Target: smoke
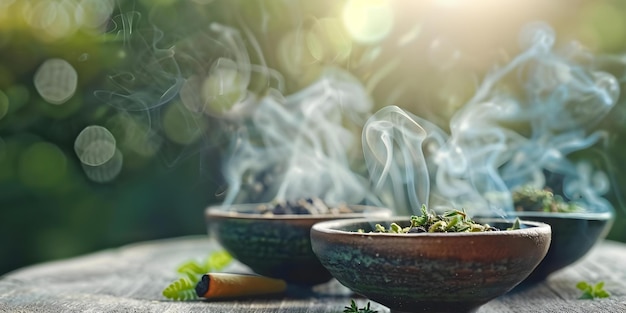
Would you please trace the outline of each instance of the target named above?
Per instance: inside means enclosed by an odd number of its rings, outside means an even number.
[[[512,210],[510,190],[529,184],[539,188],[556,185],[567,199],[579,202],[591,210],[610,211],[612,206],[603,198],[610,185],[606,174],[589,163],[575,161],[571,155],[603,142],[608,134],[594,129],[615,105],[619,92],[617,80],[608,73],[595,69],[593,56],[575,44],[556,49],[554,32],[545,24],[533,23],[520,33],[521,53],[507,64],[486,76],[473,97],[451,119],[448,133],[431,122],[396,107],[386,107],[371,116],[373,105],[369,93],[388,72],[364,70],[360,77],[370,77],[365,85],[339,66],[351,63],[358,47],[347,44],[349,39],[336,31],[337,21],[320,17],[309,30],[293,18],[296,32],[289,32],[282,40],[261,45],[250,28],[265,35],[280,31],[266,13],[261,14],[260,24],[244,20],[236,11],[237,29],[222,22],[219,9],[198,20],[212,22],[193,24],[192,31],[167,35],[155,28],[144,37],[131,34],[134,15],[123,15],[120,25],[131,25],[117,36],[141,39],[128,44],[128,51],[147,52],[132,54],[131,68],[110,78],[119,91],[98,93],[99,98],[144,125],[146,139],[157,133],[181,143],[191,142],[194,137],[184,138],[172,134],[177,128],[161,124],[161,108],[177,106],[170,125],[184,124],[228,137],[221,171],[228,185],[223,204],[259,202],[319,197],[331,204],[338,202],[384,204],[400,214],[415,213],[423,205],[464,207],[474,214],[495,212],[502,215]],[[280,65],[288,80],[268,64],[263,52],[273,48],[278,55],[269,54],[268,59]],[[392,60],[389,72],[395,71],[401,62]],[[301,89],[288,90],[293,83]],[[271,2],[280,7],[288,3]]]
[[[364,85],[346,70],[334,65],[339,62],[333,52],[344,51],[329,44],[336,34],[336,20],[321,19],[305,32],[309,50],[321,53],[315,61],[320,74],[315,79],[303,70],[295,70],[312,82],[296,90],[288,90],[283,75],[269,65],[263,52],[269,50],[257,40],[259,30],[269,41],[280,36],[270,33],[271,22],[262,9],[260,22],[244,19],[250,6],[239,4],[226,5],[222,6],[190,6],[204,9],[204,13],[185,12],[191,17],[162,29],[149,18],[158,16],[158,8],[147,17],[133,11],[121,14],[112,20],[117,26],[110,32],[124,44],[128,66],[110,77],[113,89],[97,91],[96,96],[129,120],[137,121],[145,131],[145,136],[163,136],[182,147],[180,154],[166,160],[171,166],[192,153],[185,145],[191,146],[198,137],[208,139],[195,146],[214,145],[222,160],[222,175],[227,185],[224,195],[224,205],[318,197],[330,204],[345,203],[378,203],[369,190],[359,137],[362,126],[371,114],[373,103]],[[260,7],[292,7],[289,3],[268,2]],[[169,141],[161,140],[159,150],[164,152]],[[351,41],[339,36],[340,47]],[[218,8],[228,13],[221,17]],[[136,147],[134,139],[127,148]],[[205,133],[219,133],[218,137],[209,135]],[[302,25],[294,23],[299,32]],[[206,12],[209,16],[197,18]]]
[[[109,77],[111,89],[95,91],[95,96],[115,110],[118,120],[123,118],[123,123],[110,123],[112,130],[121,134],[121,142],[127,142],[126,149],[143,155],[139,142],[158,142],[159,156],[170,166],[174,166],[180,161],[197,153],[216,149],[225,139],[230,123],[241,119],[252,111],[257,100],[254,91],[247,90],[255,88],[260,92],[275,85],[280,89],[283,83],[280,77],[265,66],[251,64],[251,57],[246,44],[254,45],[256,39],[234,28],[215,22],[205,24],[192,30],[185,27],[167,32],[148,21],[149,26],[138,27],[144,17],[137,12],[132,11],[121,14],[114,19],[121,28],[110,31],[122,41],[126,67],[119,70]],[[130,132],[123,129],[127,125],[137,125]]]
[[[556,50],[554,31],[544,23],[531,23],[520,34],[520,44],[524,50],[508,64],[488,74],[471,99],[451,118],[449,135],[433,124],[396,107],[386,107],[374,114],[365,124],[362,138],[365,158],[375,190],[380,196],[384,204],[402,214],[417,213],[422,203],[432,207],[449,206],[466,208],[472,214],[493,214],[504,215],[513,209],[510,191],[524,185],[542,188],[554,177],[559,177],[563,196],[593,211],[610,211],[613,207],[601,196],[609,190],[609,181],[606,174],[584,161],[574,162],[567,157],[574,152],[589,148],[606,139],[607,133],[593,129],[614,106],[619,95],[618,81],[611,74],[594,69],[591,62],[592,56],[575,43]]]
[[[355,204],[376,201],[368,191],[368,182],[352,165],[359,150],[358,133],[369,113],[372,103],[360,82],[346,72],[329,66],[316,82],[301,91],[285,96],[274,90],[261,99],[249,122],[240,128],[230,150],[230,157],[224,168],[224,174],[229,186],[225,204],[236,202],[264,202],[276,200],[293,200],[301,198],[318,197],[332,204],[343,202]]]

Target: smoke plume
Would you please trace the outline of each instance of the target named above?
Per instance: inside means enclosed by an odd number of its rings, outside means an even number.
[[[394,209],[400,214],[417,213],[422,203],[432,207],[449,206],[466,208],[471,214],[494,214],[503,215],[512,210],[511,190],[527,184],[541,189],[554,177],[558,177],[564,197],[594,211],[612,211],[612,206],[602,196],[610,188],[607,175],[586,162],[575,162],[568,158],[572,153],[601,143],[607,134],[594,128],[614,106],[619,95],[619,83],[611,74],[594,69],[589,60],[593,57],[574,43],[559,49],[555,48],[555,34],[550,27],[542,23],[532,23],[522,30],[520,37],[521,53],[504,66],[487,75],[473,97],[451,119],[448,133],[431,123],[396,107],[386,107],[374,114],[365,124],[362,138],[365,158],[375,190],[385,205]]]

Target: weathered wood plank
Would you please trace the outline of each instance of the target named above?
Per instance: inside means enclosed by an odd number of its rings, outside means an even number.
[[[164,287],[177,278],[174,268],[190,258],[202,259],[207,253],[220,247],[204,236],[159,241],[136,244],[61,261],[47,263],[26,268],[7,274],[0,279],[0,312],[234,312],[252,312],[261,313],[284,312],[341,312],[353,297],[362,307],[368,300],[355,297],[347,289],[335,282],[317,288],[315,294],[291,288],[287,295],[279,298],[253,299],[230,301],[202,301],[180,302],[165,300],[160,293]],[[480,309],[479,313],[548,312],[626,312],[626,260],[626,245],[613,242],[602,242],[584,260],[550,277],[546,282],[519,292],[509,294],[492,301]],[[612,298],[600,300],[578,300],[580,293],[575,286],[579,280],[594,282],[602,280],[606,282],[606,289],[612,293]],[[246,272],[247,268],[236,262],[227,270],[237,272]],[[389,312],[386,308],[373,302],[372,307],[380,312]]]

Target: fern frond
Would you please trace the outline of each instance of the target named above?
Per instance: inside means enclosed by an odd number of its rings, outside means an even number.
[[[188,274],[202,275],[207,273],[208,271],[205,266],[200,264],[193,260],[191,260],[184,263],[180,266],[178,267],[177,272],[183,274],[190,275]]]
[[[192,281],[185,277],[183,277],[170,284],[167,288],[164,289],[162,293],[166,298],[176,300],[192,300],[198,298],[195,291],[195,285]]]
[[[212,253],[201,263],[191,260],[182,264],[182,265],[178,267],[177,272],[183,274],[189,275],[191,274],[202,275],[212,271],[216,271],[222,269],[232,262],[233,258],[228,252],[224,251],[218,251]]]
[[[165,297],[169,299],[180,300],[190,300],[198,298],[195,292],[195,286],[203,275],[212,271],[217,271],[222,269],[232,262],[233,258],[228,252],[222,250],[211,253],[204,261],[200,263],[194,260],[191,260],[184,263],[177,268],[177,272],[185,276],[172,283],[166,288],[162,292]]]

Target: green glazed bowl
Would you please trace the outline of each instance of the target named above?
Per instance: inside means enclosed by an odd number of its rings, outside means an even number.
[[[614,216],[611,212],[599,213],[559,213],[527,211],[511,213],[523,220],[542,222],[550,225],[552,230],[551,244],[546,256],[542,261],[520,287],[531,285],[544,280],[552,273],[568,266],[574,263],[580,259],[600,240],[606,236],[612,225]]]
[[[369,233],[376,223],[387,226],[393,221],[404,227],[408,226],[409,218],[394,217],[393,219],[364,219],[331,221],[315,224],[311,231],[312,248],[322,263],[337,280],[353,291],[390,308],[392,312],[475,312],[482,305],[495,298],[508,292],[528,276],[544,257],[549,248],[551,232],[549,225],[537,222],[522,222],[523,229],[473,233],[415,233],[407,234]],[[476,220],[505,230],[512,224],[488,219]],[[355,232],[362,228],[364,233]]]
[[[310,286],[326,282],[333,277],[321,264],[311,249],[310,230],[315,223],[336,219],[354,218],[367,216],[380,217],[390,216],[392,212],[388,209],[370,206],[350,205],[353,213],[310,215],[301,215],[291,214],[267,216],[256,213],[255,208],[260,204],[243,204],[226,207],[220,205],[207,208],[205,215],[209,235],[213,237],[235,258],[252,269],[255,273],[266,276],[283,279],[289,283]]]

